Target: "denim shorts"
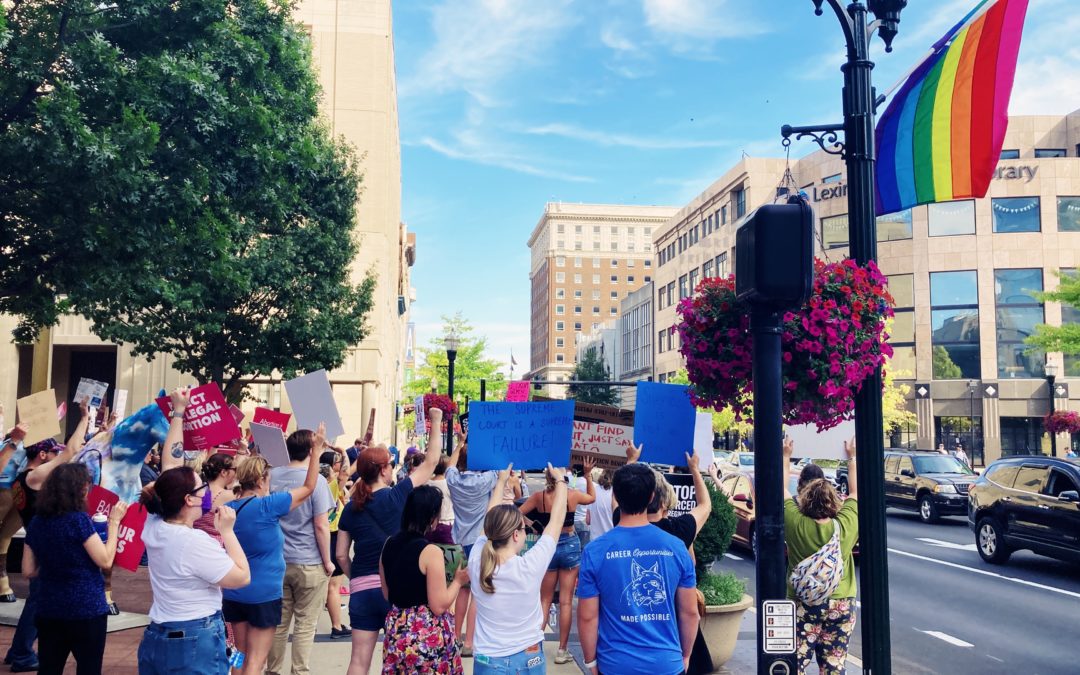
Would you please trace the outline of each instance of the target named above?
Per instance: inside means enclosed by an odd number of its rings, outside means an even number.
[[[161,675],[187,673],[198,675],[226,675],[229,670],[226,653],[225,628],[221,612],[195,620],[161,623],[152,623],[145,629],[143,638],[138,649],[138,675]]]
[[[554,555],[548,566],[548,571],[568,569],[571,569],[579,566],[581,561],[581,541],[576,533],[567,534],[563,533],[559,538]]]
[[[545,656],[542,643],[538,643],[520,652],[508,656],[496,657],[490,657],[478,653],[474,655],[474,675],[506,675],[541,674],[546,672]]]
[[[260,603],[245,603],[224,599],[222,609],[225,621],[232,623],[247,623],[254,628],[269,628],[276,627],[281,623],[282,611],[282,598]]]
[[[381,588],[376,588],[352,593],[349,600],[349,611],[350,623],[353,630],[360,630],[377,632],[383,628],[390,606],[384,597]]]

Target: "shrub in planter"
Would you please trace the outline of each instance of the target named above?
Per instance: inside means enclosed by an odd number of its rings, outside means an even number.
[[[706,486],[710,494],[712,505],[712,511],[695,540],[694,548],[697,576],[699,581],[709,574],[709,569],[715,559],[724,554],[728,549],[736,527],[736,518],[733,507],[726,497],[716,489],[711,480],[706,480]]]
[[[731,573],[709,573],[699,577],[697,586],[702,593],[707,606],[724,605],[731,605],[741,601],[746,589],[746,582]]]

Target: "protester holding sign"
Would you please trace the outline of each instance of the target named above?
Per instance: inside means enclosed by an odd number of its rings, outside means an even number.
[[[592,481],[592,471],[595,467],[592,458],[586,458],[584,465],[586,492],[575,490],[568,494],[567,512],[559,519],[553,513],[556,486],[559,480],[566,480],[566,477],[549,470],[546,474],[546,489],[529,497],[519,508],[535,531],[538,527],[546,529],[552,520],[561,524],[561,532],[555,553],[545,573],[541,587],[541,605],[546,625],[548,609],[554,597],[556,582],[560,588],[559,607],[559,646],[554,660],[556,664],[568,663],[572,658],[567,649],[567,645],[572,621],[574,592],[577,584],[578,570],[581,560],[581,542],[575,530],[574,511],[579,505],[589,505],[595,501],[595,490]]]
[[[304,484],[289,491],[270,493],[270,466],[262,456],[245,457],[237,466],[236,476],[242,490],[239,499],[227,502],[227,506],[236,512],[234,531],[251,569],[252,583],[242,588],[224,590],[222,613],[235,631],[237,648],[246,655],[242,672],[254,674],[263,672],[277,626],[281,623],[283,584],[285,575],[284,536],[280,523],[281,519],[308,499],[314,490],[318,476],[318,454],[312,451],[313,445],[322,448],[322,426],[317,432],[302,429],[289,438],[308,449],[309,459]]]
[[[527,531],[523,514],[514,506],[500,503],[499,494],[513,466],[499,473],[499,481],[490,501],[484,523],[484,533],[476,541],[477,547],[469,561],[470,577],[475,580],[476,627],[474,675],[493,675],[507,673],[545,673],[542,626],[544,618],[539,600],[543,575],[555,554],[567,508],[568,485],[561,470],[548,466],[548,472],[554,477],[555,487],[549,521],[539,541],[523,555],[519,555],[525,546]]]
[[[37,499],[35,515],[28,529],[23,557],[23,574],[39,581],[36,624],[38,629],[39,672],[45,675],[62,675],[69,654],[73,655],[80,673],[100,673],[106,639],[107,618],[109,614],[102,571],[111,568],[117,551],[119,524],[127,510],[126,504],[119,502],[112,506],[107,518],[107,533],[99,533],[86,510],[86,499],[91,483],[89,470],[82,464],[66,464],[55,468],[43,485]]]
[[[391,488],[393,469],[388,449],[384,446],[367,447],[359,455],[357,465],[359,480],[354,486],[352,498],[343,511],[339,524],[336,555],[341,568],[350,568],[350,599],[349,612],[352,631],[352,649],[348,675],[367,675],[379,632],[384,626],[390,608],[382,592],[379,570],[380,554],[387,539],[401,529],[401,520],[406,500],[413,489],[429,482],[442,453],[442,434],[430,434],[425,461],[413,474]],[[442,411],[433,407],[428,413],[434,428],[441,428]],[[350,544],[353,548],[353,557],[350,565],[349,554]]]
[[[164,451],[162,455],[161,466],[162,472],[182,466],[184,462],[184,420],[190,397],[190,387],[180,387],[169,394],[169,406],[171,410],[168,415],[169,425],[167,434],[163,443]]]
[[[12,537],[23,526],[17,510],[14,508],[11,487],[25,459],[25,451],[23,443],[28,427],[24,424],[19,424],[10,431],[0,446],[0,602],[9,603],[15,602],[16,598],[10,586],[7,574],[7,555]],[[0,431],[5,428],[3,420],[3,406],[0,404]]]
[[[590,540],[595,540],[613,528],[612,516],[613,510],[611,485],[614,472],[611,468],[602,469],[596,481],[595,491],[596,501],[588,506],[588,523],[590,531]]]

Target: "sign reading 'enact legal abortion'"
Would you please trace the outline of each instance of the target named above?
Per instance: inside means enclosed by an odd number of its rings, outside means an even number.
[[[229,408],[219,387],[215,382],[196,387],[190,391],[189,401],[183,419],[184,448],[204,450],[240,438],[241,432]],[[168,418],[172,411],[169,397],[165,396],[156,399],[157,405]]]
[[[469,410],[468,466],[470,470],[502,469],[512,462],[515,469],[542,469],[549,463],[555,466],[569,465],[573,431],[574,401],[547,401],[529,403],[493,402],[472,402]]]

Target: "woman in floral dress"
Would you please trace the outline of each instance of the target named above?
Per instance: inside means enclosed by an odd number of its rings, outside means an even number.
[[[388,539],[382,551],[379,570],[384,595],[391,606],[384,625],[383,674],[412,673],[458,674],[463,673],[459,648],[456,643],[453,619],[449,611],[462,585],[468,581],[468,572],[464,567],[456,571],[452,581],[447,585],[443,552],[439,547],[428,542],[425,535],[437,525],[441,514],[443,495],[437,488],[425,485],[414,490],[407,498],[402,515],[401,531]]]

